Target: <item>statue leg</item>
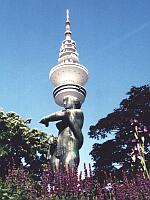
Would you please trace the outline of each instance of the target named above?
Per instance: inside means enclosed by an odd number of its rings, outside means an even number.
[[[65,163],[64,163],[66,167],[67,171],[68,170],[68,166],[73,170],[75,168],[75,164],[77,167],[79,164],[79,152],[75,153],[74,151],[69,151],[66,155],[65,159]]]
[[[57,157],[56,159],[56,156],[53,155],[50,160],[52,172],[54,173],[55,168],[57,170],[59,170],[60,161]]]

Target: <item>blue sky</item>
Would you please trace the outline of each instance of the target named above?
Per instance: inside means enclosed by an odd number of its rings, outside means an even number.
[[[84,144],[80,152],[81,158],[80,168],[83,169],[83,162],[90,163],[90,158],[89,153],[95,140],[89,139],[88,134],[89,126],[96,123],[99,119],[105,116],[114,109],[118,107],[121,100],[126,97],[125,93],[129,90],[131,86],[140,86],[145,84],[149,84],[150,74],[150,0],[105,0],[45,0],[0,0],[0,106],[6,111],[15,111],[24,119],[31,117],[32,119],[31,127],[39,129],[51,134],[57,135],[57,131],[54,123],[50,125],[48,129],[38,123],[41,117],[61,109],[54,101],[52,95],[53,87],[48,78],[49,71],[57,62],[60,45],[64,38],[66,11],[67,7],[70,11],[72,38],[77,42],[77,50],[80,55],[80,63],[87,67],[89,71],[89,79],[86,85],[87,93],[86,100],[82,107],[85,117],[85,121],[83,130],[84,136]]]

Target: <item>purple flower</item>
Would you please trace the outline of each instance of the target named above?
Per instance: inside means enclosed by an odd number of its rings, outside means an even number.
[[[146,134],[148,131],[148,130],[146,126],[144,126],[143,130]]]
[[[89,192],[89,186],[88,181],[88,177],[86,165],[84,162],[84,177],[85,175],[84,185],[85,193],[88,197],[90,193]]]

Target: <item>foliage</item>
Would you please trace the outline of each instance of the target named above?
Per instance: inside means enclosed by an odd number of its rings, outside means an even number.
[[[101,144],[97,143],[93,145],[93,149],[90,153],[94,162],[95,174],[102,177],[103,175],[102,169],[107,172],[114,171],[118,171],[116,165],[120,165],[121,169],[128,170],[134,167],[137,169],[137,167],[141,163],[141,159],[139,157],[139,145],[143,145],[144,149],[140,151],[143,151],[143,157],[145,156],[146,163],[148,168],[150,168],[150,136],[150,89],[149,85],[145,85],[140,87],[132,87],[127,94],[128,98],[122,100],[118,109],[113,109],[115,110],[104,118],[100,119],[96,125],[90,126],[89,136],[96,139],[105,138],[110,134],[114,135],[114,139],[108,140]],[[137,159],[132,159],[134,157],[139,158]]]
[[[132,177],[128,177],[124,172],[122,182],[119,182],[115,177],[110,174],[106,177],[106,181],[104,184],[100,184],[97,179],[94,179],[90,164],[88,170],[85,164],[84,167],[84,180],[82,177],[82,171],[78,177],[78,170],[76,166],[74,171],[66,170],[62,165],[60,170],[55,170],[54,174],[51,173],[50,166],[48,162],[48,167],[46,167],[41,178],[41,188],[36,189],[34,184],[30,178],[28,173],[21,167],[17,169],[13,166],[8,170],[9,172],[5,182],[0,182],[0,199],[5,200],[67,200],[131,200],[135,199],[140,200],[149,200],[150,194],[150,182],[146,177],[145,179],[140,171]]]
[[[42,172],[42,165],[46,164],[47,159],[46,158],[48,146],[48,138],[47,134],[41,131],[34,129],[28,128],[27,123],[31,120],[23,121],[16,113],[10,112],[7,113],[3,111],[0,111],[0,177],[4,178],[8,171],[8,167],[10,162],[11,164],[13,161],[17,168],[18,167],[23,163],[25,169],[27,169],[34,180],[39,180],[40,175]]]
[[[8,170],[8,174],[5,181],[1,182],[0,185],[0,199],[5,200],[32,200],[36,199],[37,195],[37,192],[35,188],[36,188],[34,184],[32,179],[29,176],[28,172],[27,172],[21,167],[17,169],[16,169],[14,165],[11,167],[13,168]]]

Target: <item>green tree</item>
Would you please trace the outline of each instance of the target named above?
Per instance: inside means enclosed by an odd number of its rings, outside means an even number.
[[[145,85],[140,87],[132,87],[128,93],[127,92],[128,97],[122,100],[118,109],[114,109],[114,111],[106,116],[106,117],[99,120],[96,125],[90,126],[89,137],[97,139],[103,139],[109,136],[109,134],[113,134],[115,139],[108,140],[101,144],[99,143],[95,143],[91,152],[90,153],[94,162],[94,171],[97,176],[103,176],[103,170],[107,172],[112,172],[118,171],[116,165],[121,166],[120,170],[124,169],[124,170],[128,171],[131,167],[137,169],[137,166],[144,165],[141,159],[141,155],[145,158],[147,167],[150,168],[150,85]]]
[[[16,113],[0,111],[0,176],[1,178],[5,178],[6,173],[7,175],[8,168],[12,166],[12,162],[16,167],[19,167],[23,163],[24,168],[29,172],[33,179],[38,181],[41,174],[43,165],[47,162],[47,156],[48,144],[49,136],[45,133],[41,131],[34,129],[28,128],[27,124],[30,120],[25,121],[19,117]]]

